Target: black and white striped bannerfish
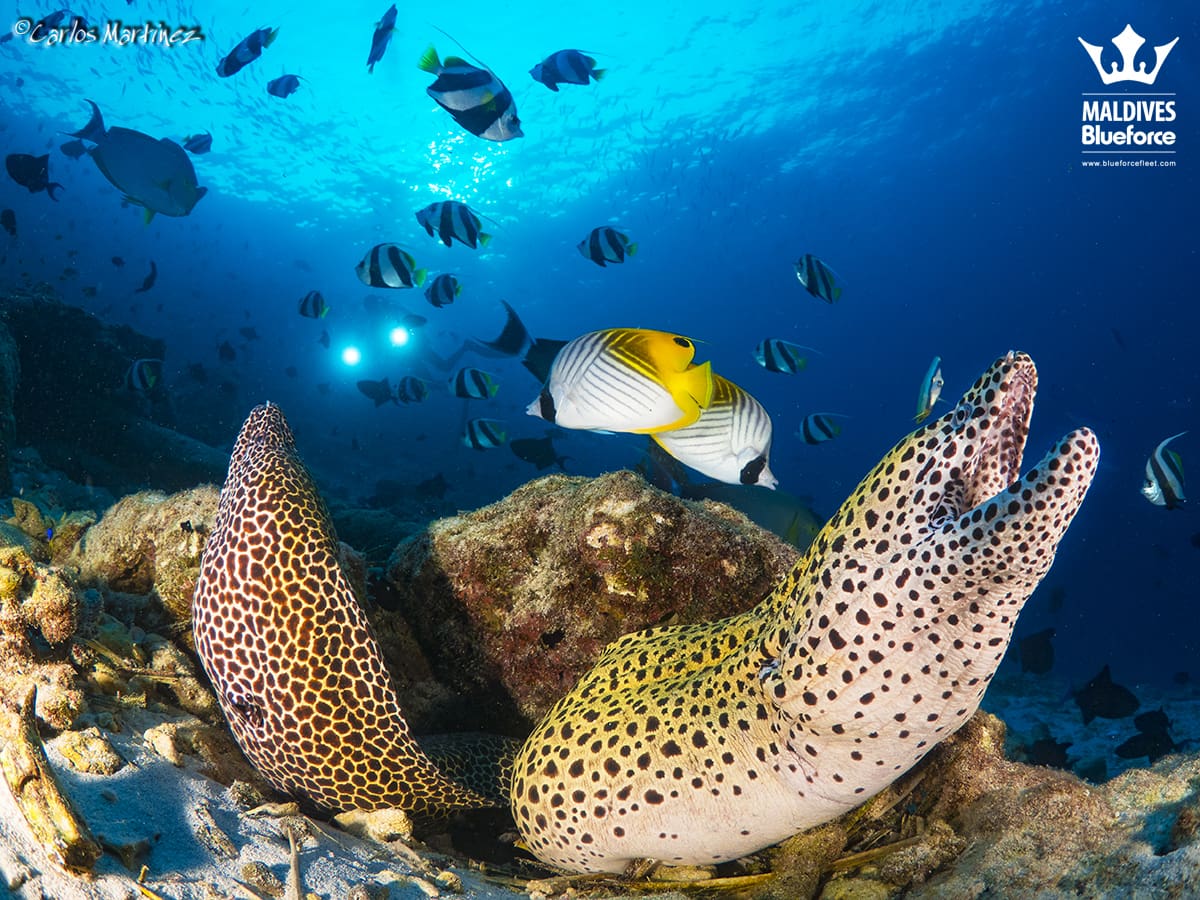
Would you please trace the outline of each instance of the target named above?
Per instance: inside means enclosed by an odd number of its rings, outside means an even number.
[[[578,251],[586,258],[603,267],[610,263],[616,264],[623,263],[627,256],[636,255],[637,244],[630,241],[628,235],[610,226],[600,226],[592,230],[577,246]]]
[[[405,404],[422,401],[428,396],[429,388],[423,380],[415,376],[408,375],[401,378],[395,393],[397,401]]]
[[[804,419],[797,434],[808,444],[815,445],[833,439],[841,433],[841,426],[832,421],[835,414],[813,413]]]
[[[768,371],[786,374],[795,374],[807,367],[808,360],[803,351],[818,352],[812,348],[775,338],[769,338],[759,343],[754,352],[755,360]]]
[[[427,93],[463,127],[470,132],[485,139],[499,142],[523,136],[512,95],[496,75],[488,69],[476,66],[459,57],[447,57],[443,64],[434,47],[430,45],[418,63],[420,69],[437,76],[435,82],[427,88]]]
[[[126,389],[132,392],[144,394],[152,392],[161,382],[163,369],[163,360],[154,358],[139,358],[131,363],[124,376],[124,384]]]
[[[453,274],[444,273],[437,275],[425,291],[425,296],[429,303],[435,307],[440,308],[451,304],[462,291],[462,285]]]
[[[450,391],[454,396],[466,399],[487,399],[495,396],[500,386],[493,375],[485,371],[471,367],[462,367],[449,380]]]
[[[1167,449],[1167,445],[1172,441],[1188,433],[1184,431],[1161,441],[1147,461],[1145,472],[1146,477],[1141,493],[1152,504],[1170,509],[1179,508],[1185,501],[1183,468],[1182,459],[1177,452]]]
[[[448,248],[454,239],[474,249],[481,245],[486,246],[491,239],[491,235],[483,232],[480,218],[464,203],[452,200],[434,202],[415,213],[418,222],[431,237],[436,235]]]
[[[694,366],[695,344],[681,335],[645,329],[616,328],[584,334],[565,344],[556,355],[541,394],[527,407],[527,413],[567,428],[614,432],[649,433],[688,426],[698,420],[702,409],[710,404],[714,387],[710,362]]]
[[[806,254],[795,262],[796,277],[811,295],[831,304],[840,299],[843,291],[840,278],[822,261],[811,254]]]
[[[300,300],[299,307],[299,314],[304,317],[313,318],[322,318],[329,312],[329,308],[321,292],[316,290],[311,290]]]
[[[769,458],[772,435],[772,421],[760,403],[742,388],[714,373],[712,400],[694,424],[682,428],[653,434],[653,439],[677,460],[707,476],[729,484],[758,485],[774,490],[778,482],[769,468]]]
[[[425,269],[417,268],[413,256],[396,244],[386,243],[374,246],[357,265],[355,270],[360,280],[370,287],[402,289],[423,284],[427,273]]]
[[[478,450],[485,450],[497,447],[505,443],[507,439],[507,434],[500,420],[488,418],[475,418],[467,422],[461,442],[466,446]]]

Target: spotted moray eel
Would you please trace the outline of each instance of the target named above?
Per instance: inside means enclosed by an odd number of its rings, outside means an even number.
[[[214,524],[206,544],[192,606],[195,647],[234,735],[248,759],[275,788],[328,810],[400,807],[419,817],[441,815],[454,809],[483,807],[504,802],[505,760],[512,761],[505,739],[470,736],[417,741],[411,733],[376,639],[342,569],[334,529],[313,480],[297,454],[292,434],[278,406],[266,404],[252,410],[236,441]]]
[[[865,478],[778,587],[750,612],[710,624],[655,628],[611,643],[593,669],[545,717],[519,752],[511,794],[512,811],[527,847],[542,860],[575,871],[620,871],[637,858],[703,865],[736,858],[845,813],[890,784],[972,716],[1009,643],[1020,608],[1048,570],[1059,542],[1083,500],[1098,464],[1098,443],[1087,429],[1071,433],[1024,478],[1019,471],[1036,389],[1036,370],[1029,356],[1011,353],[990,366],[950,412],[900,441]]]
[[[619,639],[541,722],[500,776],[525,845],[544,862],[578,871],[621,871],[638,858],[701,864],[733,859],[838,816],[887,786],[970,718],[1006,649],[1019,611],[1045,573],[1093,478],[1100,450],[1087,429],[1072,432],[1024,478],[1019,471],[1036,389],[1036,369],[1027,355],[1011,353],[990,366],[952,411],[900,441],[859,485],[776,589],[751,611],[715,623],[650,629]],[[491,751],[460,757],[454,779],[412,739],[364,618],[337,566],[332,530],[277,407],[256,408],[238,440],[195,597],[196,645],[234,732],[249,757],[276,786],[333,809],[391,804],[435,812],[438,805],[481,806],[490,794],[461,782]]]

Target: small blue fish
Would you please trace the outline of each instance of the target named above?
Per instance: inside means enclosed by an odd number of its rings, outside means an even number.
[[[279,32],[279,28],[260,28],[245,38],[219,62],[216,70],[219,77],[228,77],[235,74],[247,65],[260,57],[264,49],[273,43]]]
[[[210,133],[206,133],[187,136],[184,140],[183,145],[184,149],[194,154],[198,155],[207,153],[211,150],[212,144],[212,137]]]
[[[804,419],[798,434],[807,444],[814,445],[833,439],[841,433],[841,427],[832,421],[833,414],[811,414]]]
[[[1178,508],[1185,503],[1183,466],[1181,457],[1177,452],[1167,449],[1167,445],[1172,441],[1186,434],[1186,431],[1174,435],[1162,441],[1147,461],[1145,472],[1146,476],[1141,494],[1152,504],[1170,509]]]
[[[297,90],[300,84],[300,80],[299,76],[292,74],[285,74],[268,82],[267,91],[270,95],[282,98],[287,98]]]
[[[487,418],[476,418],[467,422],[462,441],[465,446],[478,450],[492,449],[505,443],[507,439],[507,434],[501,421]]]
[[[913,420],[917,423],[922,423],[931,413],[934,405],[938,400],[945,382],[941,372],[941,357],[935,356],[921,384],[918,398],[917,413]]]
[[[598,81],[604,76],[606,70],[595,68],[596,60],[576,49],[566,49],[555,52],[529,70],[532,78],[553,91],[558,92],[558,84],[568,84],[585,85],[589,84],[589,78]]]
[[[495,396],[499,388],[498,382],[492,374],[472,367],[465,367],[458,370],[449,380],[450,391],[454,396],[466,399],[487,399]]]
[[[812,348],[775,338],[769,338],[761,342],[755,349],[754,356],[757,362],[770,372],[786,374],[795,374],[807,367],[808,360],[803,351],[818,352]]]
[[[381,60],[396,29],[395,24],[397,16],[397,7],[393,3],[375,25],[370,52],[367,63],[369,73],[373,73],[374,65]]]
[[[439,274],[425,290],[426,299],[434,306],[440,308],[451,304],[462,291],[462,286],[454,274]]]
[[[811,295],[831,304],[840,299],[843,291],[839,277],[823,262],[811,254],[805,254],[795,264],[797,278]]]

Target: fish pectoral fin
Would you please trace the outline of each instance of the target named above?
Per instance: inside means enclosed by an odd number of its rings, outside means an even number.
[[[147,207],[144,210],[144,225],[149,225],[153,219],[155,215],[155,211]]]
[[[678,391],[689,397],[701,408],[707,408],[711,403],[714,390],[714,385],[711,361],[698,366],[693,366],[675,378],[674,383]],[[673,390],[677,403],[681,397]]]

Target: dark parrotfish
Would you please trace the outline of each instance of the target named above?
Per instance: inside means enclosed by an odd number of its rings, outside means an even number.
[[[38,157],[28,154],[11,154],[6,157],[6,169],[13,181],[26,188],[32,193],[46,191],[52,200],[57,200],[56,191],[64,187],[59,183],[50,181],[48,171],[49,153]]]
[[[361,380],[355,383],[358,391],[371,400],[377,408],[389,402],[398,405],[397,399],[389,383],[389,379],[385,377],[379,381]]]
[[[564,463],[569,457],[558,455],[555,450],[552,436],[548,436],[540,438],[522,438],[511,441],[509,445],[513,453],[520,459],[533,465],[540,471],[557,464],[560,470],[565,471]]]
[[[106,179],[125,195],[125,202],[143,207],[147,224],[158,213],[173,217],[187,216],[208,190],[198,186],[192,162],[183,147],[167,138],[157,139],[140,131],[119,127],[106,129],[99,107],[89,99],[93,114],[85,127],[71,135],[97,145],[90,151],[90,156]]]
[[[415,492],[416,496],[421,499],[443,499],[450,485],[440,472],[434,476],[420,482],[416,485]]]
[[[1134,724],[1139,733],[1128,739],[1116,748],[1115,753],[1122,758],[1134,759],[1146,756],[1151,764],[1163,756],[1175,751],[1179,748],[1169,735],[1170,720],[1161,708],[1141,714],[1134,718]]]
[[[1026,672],[1034,674],[1045,674],[1052,669],[1054,661],[1054,653],[1052,641],[1055,636],[1055,631],[1054,627],[1048,627],[1021,639],[1018,645],[1022,672]]]
[[[1060,742],[1050,738],[1042,738],[1033,742],[1026,750],[1026,761],[1034,765],[1050,766],[1062,769],[1069,769],[1067,758],[1067,750],[1072,746],[1072,742]]]
[[[247,65],[260,57],[264,49],[272,44],[278,35],[279,28],[260,28],[245,38],[219,62],[216,70],[219,77],[228,77],[235,74]]]
[[[397,7],[393,4],[385,12],[382,17],[375,25],[371,46],[367,63],[369,73],[373,73],[374,65],[381,60],[395,31],[395,24],[397,16]]]
[[[1120,719],[1131,715],[1138,709],[1139,702],[1134,694],[1128,689],[1112,681],[1109,665],[1105,665],[1099,674],[1089,681],[1085,687],[1073,695],[1082,713],[1084,725],[1096,718]]]

